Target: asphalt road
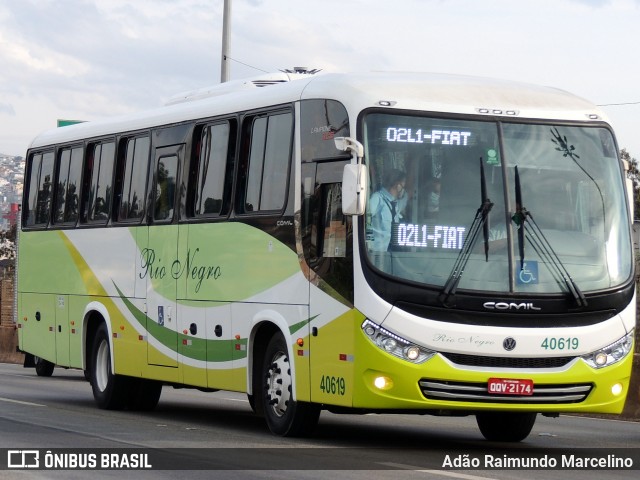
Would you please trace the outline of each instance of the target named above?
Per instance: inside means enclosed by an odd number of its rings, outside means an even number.
[[[154,412],[103,411],[95,407],[89,385],[80,371],[57,369],[51,378],[37,377],[34,370],[11,364],[0,364],[0,478],[186,478],[337,479],[456,478],[470,480],[497,479],[640,479],[640,423],[564,415],[555,419],[539,417],[531,435],[519,444],[503,444],[484,441],[472,416],[459,418],[400,415],[339,415],[323,412],[315,436],[303,439],[279,438],[269,433],[263,420],[252,413],[245,395],[231,392],[204,393],[196,390],[164,388],[158,407]],[[19,465],[16,449],[26,453],[26,466],[33,451],[39,452],[39,461],[43,463],[48,451],[50,463],[63,468],[34,470],[7,468],[8,464]],[[492,468],[506,462],[533,462],[573,462],[568,469],[550,471],[545,464],[535,470],[514,466],[509,470]],[[576,462],[584,458],[588,461],[633,462],[632,469],[580,468]],[[71,468],[83,463],[100,465],[103,454],[114,454],[113,465],[119,469],[91,471]],[[153,470],[133,467],[141,465],[153,465]]]

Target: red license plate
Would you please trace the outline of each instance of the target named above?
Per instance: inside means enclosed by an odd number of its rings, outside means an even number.
[[[534,385],[532,380],[526,379],[516,379],[494,378],[490,378],[487,386],[489,394],[504,395],[533,395]]]

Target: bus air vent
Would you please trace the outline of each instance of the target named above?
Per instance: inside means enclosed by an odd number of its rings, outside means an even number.
[[[462,366],[479,367],[502,368],[546,369],[563,367],[577,357],[557,357],[535,358],[496,357],[460,354],[447,352],[440,352],[440,354],[454,364]]]
[[[578,403],[585,400],[593,388],[593,384],[589,383],[583,384],[535,384],[532,395],[489,394],[487,383],[475,383],[444,381],[440,380],[422,379],[418,383],[425,398],[430,400],[445,401],[482,402],[512,404],[547,404]]]
[[[257,87],[264,87],[273,85],[281,83],[286,83],[286,80],[255,80],[251,82]]]

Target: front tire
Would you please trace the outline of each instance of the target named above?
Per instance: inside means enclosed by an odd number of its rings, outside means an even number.
[[[252,394],[247,394],[247,399],[249,403],[251,409],[254,414],[256,414],[258,413],[256,405],[256,397]]]
[[[505,412],[487,412],[476,414],[476,420],[479,428],[484,437],[489,441],[512,442],[518,442],[524,440],[530,433],[534,425],[537,413]]]
[[[149,411],[154,410],[158,403],[161,395],[162,387],[162,383],[157,381],[145,379],[129,378],[129,386],[127,400],[127,406],[129,410],[140,411]]]
[[[293,383],[290,366],[287,346],[283,334],[279,333],[271,338],[266,349],[262,369],[262,394],[264,414],[268,427],[272,433],[282,436],[302,436],[309,435],[315,428],[318,422],[320,411],[319,405],[294,401],[292,393]]]
[[[34,358],[35,370],[38,376],[43,377],[51,377],[53,373],[55,366],[53,363],[36,356]]]
[[[121,409],[125,406],[127,399],[127,379],[122,376],[113,374],[111,367],[111,355],[108,331],[106,326],[103,322],[96,332],[94,340],[90,365],[91,373],[91,384],[95,401],[99,408],[113,410]]]

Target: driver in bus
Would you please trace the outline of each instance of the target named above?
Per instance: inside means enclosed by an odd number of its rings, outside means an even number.
[[[373,240],[370,245],[370,248],[375,251],[388,251],[391,241],[392,228],[394,223],[398,223],[402,217],[402,212],[406,206],[408,201],[408,196],[405,189],[406,177],[406,173],[397,169],[393,169],[387,175],[382,188],[372,194],[369,201],[369,212],[371,216],[371,221],[370,230],[373,234]]]

